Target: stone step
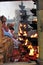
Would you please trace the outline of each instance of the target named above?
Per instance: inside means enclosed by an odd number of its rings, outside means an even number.
[[[29,63],[27,62],[16,62],[12,63],[6,63],[2,65],[36,65],[36,63],[34,62]]]

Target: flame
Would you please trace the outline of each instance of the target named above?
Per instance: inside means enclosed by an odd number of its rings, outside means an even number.
[[[37,33],[33,36],[36,37],[37,37]]]
[[[32,45],[31,44],[27,47],[31,50],[30,51],[29,55],[33,56],[34,54],[34,49]]]
[[[24,25],[24,28],[26,28],[26,25]]]
[[[39,56],[39,54],[36,54],[37,59]]]
[[[23,36],[27,36],[27,34],[25,30]]]
[[[35,38],[39,35],[36,33],[33,35],[31,35],[31,38]]]
[[[24,39],[19,37],[19,40],[23,41],[22,40]]]
[[[18,31],[18,35],[21,36],[21,35]]]
[[[26,39],[25,44],[26,46],[28,42],[28,39]]]
[[[21,34],[22,33],[23,33],[20,27],[19,29]]]
[[[34,53],[36,56],[38,58],[39,57],[39,50],[38,49],[39,49],[39,46],[37,46],[37,49],[34,49],[34,47],[30,44],[28,47],[30,49],[30,53],[29,54],[30,56],[34,56]],[[37,52],[36,50],[38,50]],[[37,53],[38,52],[38,53]]]
[[[36,54],[37,59],[39,56],[39,46],[37,46],[38,52],[38,54]]]
[[[29,48],[33,48],[31,44],[27,47]]]
[[[31,38],[34,38],[34,35],[31,35]]]
[[[30,51],[29,55],[33,56],[34,54],[34,48],[31,48]]]

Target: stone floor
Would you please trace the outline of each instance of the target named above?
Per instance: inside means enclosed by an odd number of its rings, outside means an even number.
[[[36,65],[36,63],[34,62],[29,63],[27,62],[16,62],[12,63],[6,63],[2,65]]]

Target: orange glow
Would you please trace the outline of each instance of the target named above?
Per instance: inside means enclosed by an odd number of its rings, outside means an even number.
[[[29,55],[33,56],[34,54],[34,48],[31,48],[30,51]]]
[[[26,34],[26,31],[24,31],[24,34]]]
[[[35,38],[39,36],[38,35],[36,32],[34,35],[31,35],[31,38]]]
[[[22,28],[18,28],[20,29],[20,33],[23,33],[21,29]]]
[[[35,18],[32,20],[37,22],[37,18]]]
[[[34,35],[31,35],[31,38],[34,38]]]
[[[33,36],[36,37],[37,37],[37,33]]]
[[[26,28],[26,25],[23,26]]]
[[[21,35],[18,31],[18,35],[21,36]]]
[[[19,40],[23,41],[22,40],[24,39],[19,37]]]
[[[36,54],[37,59],[39,56],[39,54]]]
[[[38,54],[36,56],[38,59],[39,55],[39,46],[37,46],[38,52]]]
[[[35,50],[37,49],[33,49],[35,48],[30,44],[28,47],[30,50],[29,56],[30,54],[30,56],[34,56],[34,52],[35,53],[37,58],[39,57],[39,55]]]
[[[33,48],[31,44],[27,47],[29,48]]]
[[[26,39],[25,44],[26,46],[28,42],[28,39]]]
[[[25,30],[23,36],[27,36],[27,34]]]
[[[18,31],[18,35],[21,36],[21,35]]]

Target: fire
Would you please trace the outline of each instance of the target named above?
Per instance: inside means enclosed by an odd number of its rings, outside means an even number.
[[[31,44],[27,47],[30,49],[30,53],[29,54],[30,56],[34,56],[35,53],[35,57],[37,57],[38,59],[39,55],[39,50],[38,50],[39,48],[38,45],[36,50],[35,47],[34,48]]]
[[[37,37],[37,33],[33,36],[36,37]]]
[[[32,45],[31,44],[27,47],[31,50],[30,51],[29,55],[32,55],[30,56],[34,55],[34,49]]]
[[[26,39],[25,44],[26,46],[28,42],[28,39]]]
[[[18,31],[18,35],[21,36],[21,35]]]
[[[20,37],[19,36],[19,40],[23,41],[22,40],[24,39]]]
[[[36,33],[33,35],[31,35],[31,38],[35,38],[39,35]]]
[[[24,28],[26,28],[26,25],[24,25]]]
[[[25,30],[23,36],[27,36],[27,34]]]
[[[23,33],[20,27],[19,29],[21,34],[22,33]]]
[[[37,59],[39,56],[39,54],[36,54]]]
[[[33,56],[34,54],[34,48],[31,48],[30,51],[29,55]]]
[[[31,43],[28,47],[28,48],[32,48],[32,47]]]
[[[38,52],[38,54],[36,56],[38,59],[39,55],[39,46],[37,46]]]
[[[31,38],[34,38],[34,35],[31,35]]]

